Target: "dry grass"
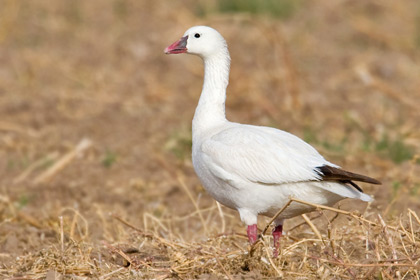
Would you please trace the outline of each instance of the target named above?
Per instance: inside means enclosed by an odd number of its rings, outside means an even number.
[[[171,279],[254,279],[283,277],[287,279],[339,278],[384,279],[419,279],[420,269],[420,113],[420,52],[420,7],[417,1],[300,1],[292,5],[286,0],[278,1],[284,12],[267,15],[258,10],[253,13],[217,13],[217,1],[39,1],[28,2],[9,0],[3,2],[0,12],[0,197],[0,276],[5,279]],[[190,123],[202,83],[202,67],[198,59],[184,56],[164,57],[163,49],[182,34],[186,28],[196,24],[212,25],[223,33],[229,44],[232,56],[232,70],[227,103],[228,118],[234,121],[279,127],[302,137],[315,146],[330,160],[348,169],[381,179],[383,186],[363,185],[364,190],[376,199],[369,205],[356,201],[344,201],[335,208],[318,207],[314,213],[287,221],[279,258],[272,259],[269,219],[260,218],[259,227],[264,234],[258,244],[249,249],[244,228],[236,212],[215,203],[201,187],[193,171],[190,158]],[[294,198],[290,203],[305,203]]]

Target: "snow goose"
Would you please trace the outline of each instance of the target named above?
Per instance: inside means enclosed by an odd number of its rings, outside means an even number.
[[[345,198],[352,198],[371,202],[371,197],[363,192],[353,181],[367,182],[373,184],[381,184],[376,179],[342,170],[338,166],[327,161],[311,146],[299,138],[287,132],[269,127],[248,125],[230,122],[225,118],[225,103],[230,67],[230,58],[226,41],[216,30],[206,26],[196,26],[187,30],[182,38],[165,48],[165,54],[175,54],[186,53],[200,56],[204,62],[204,81],[201,94],[192,123],[192,160],[195,171],[204,187],[218,202],[239,212],[241,220],[247,225],[247,234],[251,245],[257,241],[257,218],[259,214],[272,217],[293,197],[312,203],[330,206]],[[277,254],[284,220],[314,210],[311,206],[291,203],[276,219],[273,234],[275,254]]]

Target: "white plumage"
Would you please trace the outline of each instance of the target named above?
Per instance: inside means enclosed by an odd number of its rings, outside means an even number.
[[[248,233],[251,242],[255,242],[257,217],[259,214],[272,216],[288,202],[291,196],[308,202],[325,205],[332,205],[343,198],[354,198],[370,202],[371,197],[359,191],[351,180],[380,183],[365,176],[343,171],[337,166],[324,159],[313,147],[294,135],[274,128],[239,124],[226,120],[225,111],[226,88],[228,84],[230,58],[226,42],[216,30],[205,26],[196,26],[187,30],[181,39],[165,49],[165,53],[188,53],[198,55],[204,60],[205,70],[203,88],[193,121],[193,138],[192,157],[194,168],[204,187],[216,200],[228,207],[238,210],[242,221],[248,225]],[[277,234],[281,234],[281,227],[283,220],[314,210],[310,207],[296,203],[287,208],[276,220]],[[328,170],[318,169],[328,165]],[[327,171],[332,174],[323,174]]]
[[[314,148],[294,135],[283,131],[268,127],[245,125],[225,121],[210,131],[208,135],[204,133],[201,137],[193,139],[193,164],[196,172],[208,192],[219,202],[231,208],[238,210],[243,221],[248,225],[256,224],[258,214],[272,216],[286,204],[291,196],[308,202],[327,205],[332,205],[343,198],[355,198],[367,201],[372,200],[369,196],[345,184],[328,181],[321,181],[321,175],[315,168],[325,165],[336,166],[325,160]],[[293,204],[279,216],[279,220],[290,218],[309,211],[307,206]]]

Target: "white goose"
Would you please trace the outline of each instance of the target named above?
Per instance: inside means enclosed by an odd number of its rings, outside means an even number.
[[[187,30],[182,38],[165,49],[166,54],[188,53],[200,56],[204,61],[204,81],[202,91],[192,124],[192,159],[194,168],[204,187],[218,202],[239,212],[241,220],[247,225],[247,234],[251,244],[257,241],[257,218],[259,214],[272,217],[293,197],[312,203],[324,205],[332,205],[345,198],[353,198],[371,202],[371,197],[365,194],[353,181],[381,184],[377,180],[361,175],[345,171],[324,159],[313,147],[294,135],[274,128],[248,125],[230,122],[225,118],[225,103],[230,67],[230,58],[226,41],[216,30],[205,26],[196,26]],[[277,254],[284,220],[314,210],[309,206],[296,203],[289,206],[275,221],[275,228],[273,232],[275,255]]]

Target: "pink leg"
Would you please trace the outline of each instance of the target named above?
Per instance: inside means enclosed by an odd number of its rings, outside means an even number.
[[[247,228],[247,233],[249,241],[249,242],[251,245],[255,243],[257,240],[257,225],[255,224],[251,225],[250,224]]]
[[[273,231],[272,233],[274,242],[274,251],[273,253],[274,257],[277,257],[278,255],[280,243],[280,238],[282,235],[283,226],[281,225],[277,225]]]

